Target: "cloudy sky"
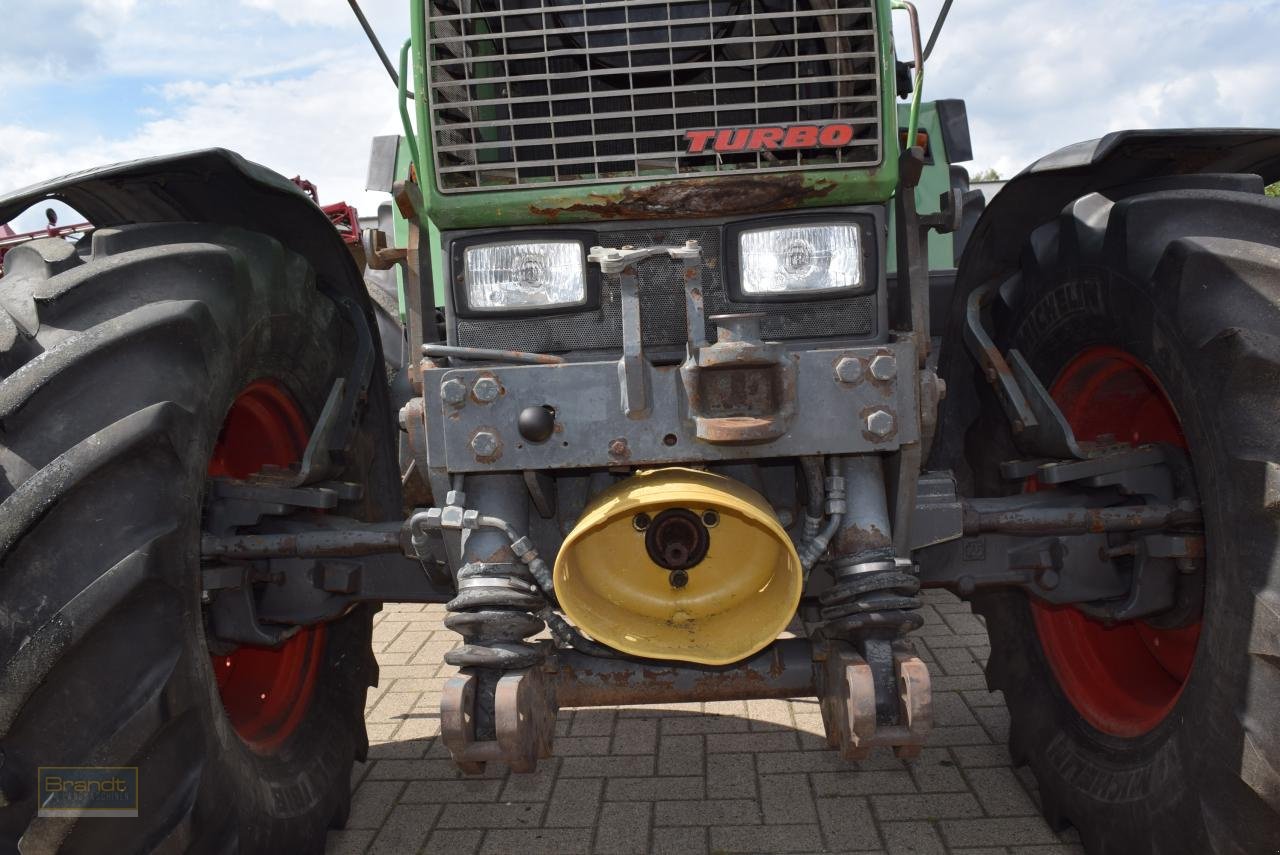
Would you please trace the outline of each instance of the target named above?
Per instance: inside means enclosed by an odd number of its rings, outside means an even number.
[[[288,176],[300,174],[318,184],[324,201],[343,199],[370,210],[377,199],[363,190],[370,137],[398,131],[394,90],[342,0],[4,0],[0,64],[0,194],[43,179],[97,164],[214,145],[231,148]],[[976,155],[970,169],[994,168],[1006,176],[1054,148],[1122,127],[1233,125],[1280,128],[1280,0],[957,0],[927,72],[926,97],[964,97],[968,102]],[[362,4],[392,54],[407,34],[409,0],[365,0]],[[927,27],[942,0],[918,0]],[[42,226],[43,217],[31,215],[20,226]]]

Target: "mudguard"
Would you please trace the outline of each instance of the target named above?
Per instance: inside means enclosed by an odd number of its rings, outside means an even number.
[[[358,301],[376,338],[377,328],[371,305],[356,263],[324,213],[301,189],[279,174],[226,149],[214,148],[103,166],[39,183],[0,197],[0,223],[6,222],[43,199],[58,199],[73,207],[98,227],[144,222],[188,221],[230,225],[268,234],[309,260],[319,277],[334,289]]]
[[[1021,254],[1032,231],[1059,214],[1072,201],[1095,191],[1115,200],[1150,190],[1205,186],[1231,174],[1259,175],[1265,185],[1280,179],[1280,130],[1250,129],[1121,130],[1097,139],[1067,146],[1031,164],[1014,178],[992,199],[974,229],[960,263],[945,326],[932,334],[943,336],[938,372],[948,386],[927,468],[935,470],[951,469],[963,478],[966,472],[964,449],[966,431],[978,414],[980,373],[965,348],[963,338],[964,308],[972,290],[993,279],[1003,279],[1019,268]]]

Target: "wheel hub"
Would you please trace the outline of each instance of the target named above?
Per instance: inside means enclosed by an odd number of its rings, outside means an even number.
[[[1070,606],[1057,606],[1032,600],[1032,613],[1044,653],[1065,695],[1085,720],[1102,732],[1118,737],[1136,737],[1156,727],[1174,706],[1189,677],[1201,628],[1200,620],[1181,628],[1163,629],[1138,620],[1109,625]],[[1133,355],[1113,347],[1092,347],[1078,354],[1064,369],[1050,391],[1079,440],[1109,439],[1132,444],[1167,443],[1186,450],[1187,444],[1175,410],[1152,371]]]
[[[240,647],[230,654],[213,654],[211,658],[219,694],[230,723],[242,739],[254,750],[265,753],[278,748],[298,727],[313,695],[325,638],[324,625],[300,629],[279,648]],[[227,414],[208,466],[208,476],[244,479],[268,466],[285,467],[299,460],[305,448],[308,434],[305,420],[291,397],[278,384],[260,380],[249,385],[238,395]]]

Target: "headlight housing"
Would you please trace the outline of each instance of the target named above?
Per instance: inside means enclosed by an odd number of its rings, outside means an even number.
[[[863,234],[856,222],[839,223],[806,223],[791,225],[769,225],[737,231],[737,289],[741,298],[748,300],[792,299],[814,296],[837,296],[841,293],[856,292],[863,288],[868,279],[863,262]]]
[[[471,244],[462,249],[462,286],[467,311],[479,313],[533,311],[584,306],[588,301],[587,271],[582,241],[572,239],[513,241]]]

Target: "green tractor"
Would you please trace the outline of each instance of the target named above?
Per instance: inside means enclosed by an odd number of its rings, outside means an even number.
[[[899,0],[544,0],[412,0],[412,36],[394,69],[407,143],[380,156],[401,224],[365,237],[368,264],[396,270],[404,328],[380,326],[360,268],[322,211],[292,183],[223,149],[120,164],[41,183],[0,200],[0,223],[49,198],[67,202],[94,226],[82,241],[30,240],[6,252],[0,305],[0,841],[16,851],[317,851],[349,812],[352,763],[365,758],[364,696],[377,679],[371,616],[384,602],[441,603],[459,640],[440,708],[442,743],[468,774],[495,763],[526,773],[551,754],[558,708],[748,698],[817,698],[831,748],[853,762],[879,750],[910,760],[930,736],[930,668],[912,648],[922,587],[943,587],[971,601],[992,635],[988,679],[1009,705],[1011,755],[1034,772],[1049,823],[1076,826],[1089,853],[1271,852],[1280,838],[1280,205],[1262,190],[1280,177],[1280,131],[1218,130],[1123,131],[1056,151],[1024,170],[983,211],[958,164],[970,156],[962,102],[920,103],[926,50],[912,6]],[[131,767],[136,820],[58,811],[49,767]],[[913,56],[897,60],[890,20],[897,9],[910,19]],[[413,355],[383,365],[387,330]]]

